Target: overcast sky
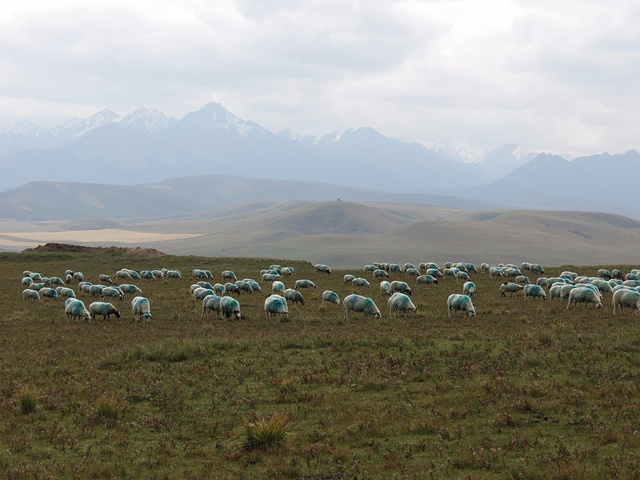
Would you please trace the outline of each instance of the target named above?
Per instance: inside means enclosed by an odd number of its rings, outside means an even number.
[[[459,138],[474,145],[495,146],[513,142],[529,150],[583,154],[604,152],[620,153],[640,145],[640,2],[636,0],[490,0],[453,0],[375,1],[315,0],[158,0],[75,0],[0,0],[0,128],[28,118],[45,127],[55,126],[74,116],[87,117],[105,107],[125,116],[140,107],[157,108],[176,118],[217,100],[239,117],[256,122],[275,133],[287,127],[301,134],[321,135],[351,127],[370,126],[387,136],[410,137],[427,144],[442,138]]]

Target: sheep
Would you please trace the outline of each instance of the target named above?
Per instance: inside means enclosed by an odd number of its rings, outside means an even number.
[[[426,272],[424,272],[428,275],[430,275],[437,279],[439,278],[442,279],[443,277],[443,275],[441,271],[437,268],[427,268]]]
[[[320,264],[316,264],[315,266],[314,264],[314,270],[315,268],[316,272],[321,273],[331,274],[332,272],[329,266]]]
[[[262,291],[260,286],[258,282],[256,280],[249,278],[242,280],[247,283],[251,286],[253,292],[260,292]]]
[[[35,283],[31,283],[28,288],[33,290],[38,291],[45,287],[45,284],[43,283],[37,283],[33,282]]]
[[[569,276],[573,282],[578,276],[579,275],[575,272],[571,271],[564,271],[558,276],[562,277],[565,276]]]
[[[227,282],[225,285],[226,293],[240,295],[240,290],[238,286],[234,283]]]
[[[24,300],[29,300],[40,301],[40,296],[37,290],[30,289],[29,288],[24,290],[22,292]]]
[[[603,269],[599,269],[597,272],[598,277],[608,280],[612,278],[612,275],[610,271],[606,269],[602,268]]]
[[[522,271],[526,270],[530,270],[531,264],[527,262],[522,262],[521,267],[520,267]]]
[[[150,322],[152,316],[150,312],[150,303],[148,299],[141,296],[137,296],[132,299],[131,306],[133,315],[136,322],[140,321],[144,318],[144,322]]]
[[[50,298],[54,300],[58,300],[58,294],[56,290],[51,288],[41,288],[39,291],[39,295],[43,298]]]
[[[401,268],[400,265],[396,264],[389,264],[389,268],[388,269],[389,273],[399,273],[401,272]]]
[[[99,277],[99,282],[101,283],[105,283],[110,285],[114,283],[113,282],[108,274],[100,274]]]
[[[310,280],[304,279],[300,279],[295,282],[295,289],[297,290],[301,288],[317,288],[315,284]]]
[[[636,290],[628,290],[623,288],[617,291],[613,294],[612,302],[613,310],[613,315],[616,315],[616,311],[619,306],[621,312],[624,314],[623,307],[629,307],[635,310],[635,314],[640,314],[640,293]]]
[[[64,286],[65,282],[59,277],[51,277],[49,280],[49,284],[52,286]]]
[[[322,302],[325,303],[327,302],[332,303],[338,305],[340,304],[340,299],[338,295],[334,292],[329,290],[323,292],[322,297]]]
[[[283,267],[280,272],[280,275],[285,276],[291,276],[294,272],[294,268],[292,267]]]
[[[65,306],[65,313],[67,317],[67,321],[68,323],[75,318],[82,319],[89,321],[91,320],[91,314],[87,309],[82,301],[69,298]]]
[[[211,289],[215,288],[211,285],[211,283],[204,281],[198,281],[197,284],[203,288]]]
[[[375,265],[365,265],[363,270],[365,273],[368,272],[372,272],[378,269],[379,268]]]
[[[124,270],[118,270],[116,273],[116,279],[119,280],[117,279],[131,280],[132,277],[131,277],[130,273]]]
[[[271,289],[272,293],[281,294],[283,294],[285,290],[285,284],[279,281],[275,281],[272,283],[272,287]]]
[[[92,296],[101,296],[103,288],[107,288],[103,285],[96,284],[98,285],[91,285],[89,290],[89,294]]]
[[[585,310],[587,307],[588,303],[594,303],[596,308],[602,308],[601,298],[592,289],[583,287],[578,287],[570,291],[569,297],[569,301],[566,308],[569,309],[573,302],[577,307],[577,303],[585,303]]]
[[[405,271],[405,275],[408,276],[414,276],[416,277],[420,275],[420,271],[414,268],[407,268]]]
[[[235,299],[231,297],[226,296],[221,298],[220,305],[220,313],[224,318],[228,319],[233,317],[237,320],[241,319],[240,307],[239,302]]]
[[[506,297],[506,293],[509,292],[512,298],[513,294],[518,292],[524,288],[522,287],[524,286],[509,282],[504,282],[506,283],[501,284],[499,288],[502,297]]]
[[[483,272],[488,273],[489,273],[490,267],[488,263],[482,263],[480,267]]]
[[[278,280],[282,277],[278,274],[270,273],[263,273],[261,277],[263,282],[272,282]]]
[[[181,274],[181,272],[176,270],[171,270],[166,273],[167,278],[176,279],[182,279]]]
[[[627,281],[631,280],[634,281],[638,281],[640,278],[637,273],[629,273],[625,275],[624,278]]]
[[[33,279],[30,277],[23,277],[21,281],[21,285],[26,286],[28,286],[27,287],[33,283]]]
[[[454,263],[451,268],[455,268],[463,272],[468,273],[468,270],[466,264],[462,262],[456,262],[458,263]]]
[[[467,263],[466,266],[467,272],[470,273],[477,273],[477,270],[475,265],[470,263]]]
[[[119,286],[120,290],[124,293],[131,294],[137,294],[142,295],[143,291],[135,285],[131,284],[122,284]]]
[[[612,287],[609,282],[604,280],[600,278],[591,281],[591,284],[597,287],[600,292],[605,293],[609,293],[613,294],[613,290]]]
[[[221,275],[223,280],[229,280],[234,282],[238,280],[237,279],[235,273],[232,271],[227,270],[223,271]]]
[[[115,314],[116,318],[120,318],[120,313],[111,303],[101,302],[94,302],[89,305],[88,310],[90,314],[92,320],[96,320],[96,315],[102,315],[104,319],[110,318],[110,315]]]
[[[387,289],[389,288],[390,284],[390,282],[386,281],[381,281],[380,284],[380,289],[382,293],[387,294]]]
[[[613,269],[611,273],[612,278],[614,279],[618,279],[623,280],[624,278],[624,276],[622,272],[618,269]]]
[[[35,272],[33,272],[29,274],[30,278],[35,282],[42,282],[42,278],[43,278],[42,274]]]
[[[141,277],[139,273],[137,271],[133,270],[127,270],[127,273],[130,275],[131,279],[140,279]]]
[[[371,298],[365,297],[355,294],[351,294],[344,298],[343,302],[345,309],[344,317],[345,321],[348,321],[348,315],[349,311],[360,312],[364,313],[365,318],[372,316],[378,320],[381,316],[380,311]]]
[[[167,278],[166,277],[166,275],[163,271],[156,269],[154,270],[151,271],[151,272],[154,278],[163,279]]]
[[[438,284],[438,280],[434,277],[430,275],[421,275],[416,278],[416,283],[419,285],[423,284],[426,285]]]
[[[84,279],[84,274],[81,272],[74,272],[73,275],[72,280],[76,282],[77,283],[82,282]]]
[[[373,273],[373,278],[388,278],[389,276],[389,274],[384,270],[380,269],[376,269]]]
[[[448,315],[450,318],[451,314],[451,310],[456,311],[469,312],[469,317],[475,317],[476,313],[474,308],[470,297],[466,295],[452,294],[447,298]]]
[[[91,282],[81,282],[78,287],[78,291],[90,295],[90,290],[93,285],[92,286]]]
[[[346,274],[343,278],[345,284],[349,284],[356,278],[354,275],[350,274]]]
[[[403,267],[403,271],[406,273],[408,269],[412,269],[416,270],[416,268],[414,264],[412,263],[405,263]]]
[[[463,287],[463,291],[462,293],[469,296],[469,297],[473,297],[475,295],[476,291],[476,286],[473,282],[469,281],[464,283]]]
[[[640,286],[640,281],[638,280],[627,280],[623,281],[622,285],[627,286],[636,287]]]
[[[531,283],[528,277],[529,276],[519,275],[515,277],[515,283],[518,284],[526,285]]]
[[[390,311],[390,316],[398,316],[401,311],[404,315],[406,317],[407,310],[417,314],[418,309],[412,302],[410,298],[406,295],[399,292],[396,292],[389,298],[388,303]]]
[[[562,294],[562,288],[566,284],[554,284],[549,290],[549,298],[551,302],[554,298],[561,298],[562,300],[561,292]]]
[[[491,266],[489,272],[490,278],[493,279],[496,277],[500,278],[504,278],[505,277],[504,273],[501,268],[495,266]]]
[[[450,277],[455,278],[457,272],[460,270],[454,267],[455,268],[445,268],[442,273],[443,273],[444,277]]]
[[[118,287],[104,287],[106,288],[102,289],[101,296],[103,300],[107,299],[108,297],[112,298],[116,298],[122,301],[125,297],[124,292]]]
[[[198,269],[194,269],[192,272],[192,278],[195,279],[207,279],[208,277],[204,270]]]
[[[195,301],[202,301],[207,295],[216,294],[213,290],[200,287],[199,287],[192,292]]]
[[[529,270],[533,273],[544,274],[544,268],[539,264],[531,264],[529,268]]]
[[[413,295],[412,294],[412,290],[406,282],[398,281],[392,281],[387,289],[387,295],[391,295],[396,292],[404,293],[409,296]]]
[[[58,294],[59,297],[68,298],[76,298],[75,292],[70,288],[62,287],[57,287],[56,290]]]
[[[520,270],[517,268],[506,268],[503,272],[504,275],[507,279],[512,278],[514,279],[521,274]]]
[[[544,290],[541,286],[533,284],[526,284],[523,289],[524,293],[524,299],[527,300],[531,297],[535,299],[535,298],[540,297],[544,300],[546,300],[546,294]]]
[[[301,293],[294,289],[289,289],[291,288],[284,290],[284,295],[285,299],[289,302],[296,303],[300,303],[302,306],[305,303]]]
[[[144,270],[140,272],[140,276],[142,279],[151,280],[155,281],[156,278],[151,271],[148,271]]]
[[[238,280],[235,283],[241,293],[251,294],[253,293],[253,289],[250,283],[245,281]]]
[[[553,284],[558,283],[569,284],[573,282],[571,281],[569,281],[569,282],[562,278],[556,277],[551,277],[547,279],[547,288],[550,288]]]
[[[222,296],[226,293],[226,289],[225,285],[219,283],[215,283],[217,284],[213,285],[213,290],[217,296]]]
[[[289,315],[287,302],[285,298],[279,295],[273,295],[270,296],[265,299],[264,308],[267,321],[271,317],[278,315],[288,316]]]
[[[362,278],[354,278],[356,279],[352,280],[351,285],[355,287],[363,287],[370,288],[370,284],[366,279]]]
[[[461,271],[456,272],[455,275],[456,280],[470,280],[468,273],[460,270]]]
[[[208,295],[203,299],[201,320],[203,320],[206,313],[216,311],[219,316],[220,310],[220,303],[223,297],[218,296],[214,294],[215,295]]]
[[[425,262],[425,271],[427,274],[426,270],[430,269],[434,269],[439,270],[439,266],[437,263],[429,262]]]
[[[545,287],[547,286],[547,278],[545,277],[539,277],[536,281],[536,285],[538,285],[544,288]]]

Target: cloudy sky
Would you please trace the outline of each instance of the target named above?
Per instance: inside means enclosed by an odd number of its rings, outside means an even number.
[[[135,0],[55,0],[0,0],[0,128],[28,118],[45,127],[55,126],[74,116],[86,117],[107,106],[123,116],[142,106],[159,109],[178,118],[210,101],[220,102],[235,114],[275,132],[287,127],[301,134],[319,135],[351,127],[370,126],[388,136],[409,137],[427,144],[442,138],[459,138],[477,146],[495,146],[512,142],[530,150],[581,154],[605,152],[618,153],[640,147],[640,4],[637,0],[535,0],[415,0],[411,1],[279,0]]]

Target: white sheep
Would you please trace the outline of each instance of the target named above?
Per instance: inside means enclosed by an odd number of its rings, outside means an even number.
[[[452,294],[447,299],[448,314],[449,318],[451,315],[451,311],[456,311],[469,312],[469,317],[475,317],[476,313],[470,297],[466,295]]]
[[[131,303],[133,315],[136,322],[140,321],[144,316],[144,321],[148,322],[151,320],[152,316],[150,312],[150,303],[148,299],[140,296],[136,296]]]

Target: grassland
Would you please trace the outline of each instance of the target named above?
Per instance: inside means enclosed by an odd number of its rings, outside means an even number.
[[[475,273],[477,317],[446,318],[445,297],[462,289],[461,283],[449,279],[433,287],[413,288],[419,315],[396,319],[388,317],[385,298],[375,286],[358,291],[373,298],[384,313],[379,321],[352,315],[346,323],[340,306],[320,304],[321,291],[331,288],[342,296],[355,291],[341,282],[344,271],[319,276],[308,263],[282,260],[276,263],[295,266],[294,278],[311,278],[318,290],[304,291],[306,305],[292,307],[289,320],[265,320],[262,308],[266,293],[240,297],[242,321],[200,320],[200,308],[189,295],[190,280],[137,282],[152,303],[153,322],[134,324],[127,299],[122,304],[121,320],[67,323],[61,302],[28,303],[22,300],[20,281],[24,269],[60,276],[67,268],[82,272],[95,283],[100,272],[114,275],[117,269],[179,268],[184,274],[196,267],[210,269],[219,282],[221,270],[233,269],[239,278],[254,277],[273,260],[190,257],[139,258],[112,254],[0,254],[0,477],[10,479],[158,478],[163,479],[240,478],[488,478],[637,478],[640,474],[640,329],[637,316],[612,316],[607,296],[603,310],[565,309],[565,304],[499,297],[498,282]],[[287,422],[288,432],[279,446],[256,448],[247,443],[248,428],[275,419]],[[598,267],[567,267],[584,274],[595,274]]]

